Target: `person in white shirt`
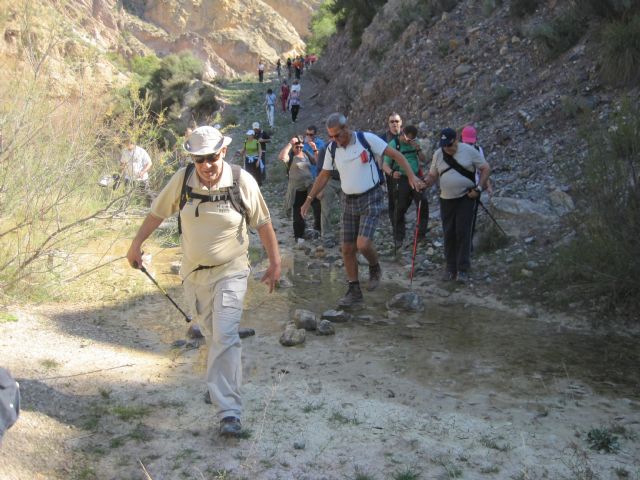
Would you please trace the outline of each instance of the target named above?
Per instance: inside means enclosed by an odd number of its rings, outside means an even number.
[[[336,168],[339,172],[343,194],[342,211],[342,253],[349,286],[346,295],[338,301],[339,307],[349,307],[361,303],[363,298],[359,283],[356,253],[360,252],[369,262],[369,279],[367,290],[371,291],[378,287],[381,277],[381,270],[373,239],[378,220],[383,208],[382,174],[374,156],[387,155],[396,161],[407,175],[410,186],[420,191],[425,185],[413,172],[405,157],[398,151],[389,147],[385,141],[372,132],[354,132],[348,127],[346,117],[340,113],[332,113],[326,121],[328,138],[333,141],[328,144],[322,170],[319,174],[301,209],[302,216],[306,215],[311,203],[323,189],[331,178],[331,171]]]
[[[124,178],[125,186],[129,188],[142,190],[149,201],[150,199],[149,172],[152,166],[152,162],[148,153],[141,147],[137,145],[133,139],[130,139],[122,153],[120,158],[121,174]]]

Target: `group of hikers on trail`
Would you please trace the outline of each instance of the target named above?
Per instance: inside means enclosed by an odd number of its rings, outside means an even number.
[[[303,135],[292,137],[280,151],[277,157],[287,165],[288,182],[284,210],[293,214],[293,233],[296,244],[305,242],[306,217],[310,209],[314,212],[314,226],[328,246],[332,238],[330,215],[341,197],[340,243],[348,285],[346,293],[337,302],[340,308],[355,307],[363,302],[357,252],[368,262],[367,291],[373,291],[381,284],[382,270],[374,240],[386,193],[395,240],[401,244],[406,234],[405,215],[412,201],[417,203],[417,232],[423,237],[427,232],[428,209],[426,189],[440,181],[440,210],[444,234],[445,280],[467,281],[470,264],[472,225],[476,201],[489,184],[490,168],[477,146],[460,143],[457,132],[449,127],[442,130],[427,173],[425,157],[417,140],[417,129],[410,125],[403,127],[400,116],[394,112],[389,117],[387,131],[382,135],[352,130],[344,114],[336,112],[326,118],[327,143],[321,141],[316,126],[310,125]],[[178,212],[183,255],[181,269],[185,298],[209,346],[207,365],[205,398],[216,405],[221,435],[236,436],[241,434],[242,403],[240,393],[242,373],[239,327],[250,268],[248,257],[249,242],[248,227],[256,230],[267,254],[269,265],[262,278],[271,293],[280,279],[281,261],[278,243],[269,210],[259,188],[265,177],[265,151],[270,139],[255,121],[241,150],[235,153],[244,159],[244,168],[227,162],[226,157],[231,138],[222,134],[218,128],[203,126],[192,131],[183,147],[194,162],[177,171],[155,199],[127,254],[127,259],[133,268],[143,268],[142,247],[144,242],[166,218]],[[469,125],[464,130],[467,139],[475,140],[475,129]]]

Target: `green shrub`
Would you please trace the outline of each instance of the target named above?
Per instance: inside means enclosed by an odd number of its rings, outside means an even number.
[[[327,46],[329,40],[335,33],[337,29],[337,19],[338,15],[332,11],[334,3],[334,0],[327,0],[321,4],[320,8],[313,15],[310,22],[311,35],[306,39],[307,51],[320,55],[323,53]]]
[[[593,15],[605,18],[621,18],[630,14],[640,11],[640,6],[639,2],[632,0],[576,0],[577,6],[581,11],[587,12]]]
[[[387,0],[334,0],[330,8],[331,12],[335,15],[337,27],[350,25],[350,29],[352,42],[352,47],[356,48],[360,45],[363,32],[370,25],[378,10],[384,6]]]
[[[574,156],[567,160],[567,168],[574,184],[576,208],[570,220],[575,232],[572,241],[557,252],[551,266],[542,278],[541,290],[554,294],[557,301],[564,302],[581,300],[588,301],[602,313],[628,312],[634,318],[639,318],[635,314],[640,306],[640,241],[640,173],[640,106],[625,104],[618,114],[610,120],[606,127],[591,126],[587,133],[589,157],[581,164],[577,163]]]
[[[605,79],[615,84],[626,85],[633,85],[640,81],[640,14],[636,14],[628,21],[614,21],[604,27],[602,34],[602,73]]]
[[[515,17],[521,17],[529,15],[535,12],[542,0],[513,0],[511,4],[510,11],[511,15]]]
[[[588,28],[587,16],[577,8],[571,8],[566,10],[553,19],[550,23],[545,23],[534,30],[533,34],[534,38],[544,46],[550,58],[556,58],[563,53],[575,45],[586,32]]]

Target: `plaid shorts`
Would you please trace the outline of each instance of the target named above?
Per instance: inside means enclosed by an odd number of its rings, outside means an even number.
[[[374,235],[378,220],[383,208],[383,190],[378,185],[369,191],[359,195],[350,195],[342,194],[343,210],[341,222],[342,224],[342,243],[356,243],[358,236],[365,237],[372,240]]]

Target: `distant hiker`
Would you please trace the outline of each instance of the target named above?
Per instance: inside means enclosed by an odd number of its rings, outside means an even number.
[[[388,116],[387,131],[378,135],[388,144],[394,139],[398,139],[402,129],[402,120],[400,116],[397,112],[393,112]],[[386,179],[388,210],[388,214],[391,226],[393,227],[395,223],[395,216],[394,218],[396,192],[390,188],[392,184],[391,178],[385,173]]]
[[[265,65],[262,59],[260,59],[258,65],[258,72],[259,82],[262,83],[264,79],[264,75]]]
[[[312,156],[317,153],[324,148],[325,144],[323,140],[317,135],[317,128],[314,124],[306,128],[304,139],[304,151]],[[312,167],[311,171],[314,181],[318,172],[316,165],[314,164]]]
[[[7,430],[15,424],[19,416],[20,410],[20,394],[19,385],[6,369],[0,367],[0,441]]]
[[[136,145],[135,140],[132,138],[127,141],[126,146],[121,153],[120,162],[121,168],[120,175],[124,178],[126,187],[141,191],[149,202],[151,201],[151,194],[149,182],[149,171],[153,165],[150,157],[146,150],[141,147]]]
[[[276,69],[278,80],[282,79],[281,78],[281,70],[282,68],[281,61],[282,60],[278,59],[276,65]]]
[[[285,78],[282,82],[280,89],[280,97],[282,105],[282,111],[285,112],[287,111],[289,95],[290,94],[290,90],[286,79]]]
[[[276,95],[270,87],[265,96],[265,100],[264,104],[266,109],[267,118],[269,125],[272,129],[274,128],[275,116],[275,107],[277,99]]]
[[[296,136],[291,139],[281,150],[278,157],[282,161],[287,165],[288,179],[288,185],[283,208],[288,215],[291,211],[293,215],[293,230],[296,243],[303,243],[305,238],[306,224],[305,220],[301,213],[301,206],[305,203],[309,190],[313,183],[311,172],[311,166],[315,165],[318,153],[316,151],[312,156],[303,151],[303,139]],[[320,228],[320,202],[316,199],[312,206],[314,212],[315,226],[318,231]]]
[[[288,72],[288,79],[291,80],[292,74],[292,65],[293,63],[291,58],[289,57],[288,56],[286,63],[287,68]]]
[[[477,142],[477,132],[476,128],[471,125],[466,125],[462,130],[461,134],[461,138],[462,142],[470,145],[474,147],[481,155],[483,160],[486,160],[483,149]],[[487,186],[486,191],[491,196],[493,192],[491,181],[490,178],[487,182]],[[479,182],[480,174],[476,169],[476,184],[480,183]]]
[[[262,155],[261,146],[257,138],[254,130],[248,130],[246,133],[246,139],[241,150],[237,151],[236,154],[240,156],[244,161],[244,169],[252,175],[259,186],[261,186],[264,167],[262,160]]]
[[[276,237],[271,222],[268,208],[254,179],[243,170],[226,162],[225,157],[231,138],[223,136],[220,131],[209,126],[197,127],[183,147],[192,157],[194,165],[178,170],[151,205],[151,213],[147,216],[132,242],[127,254],[128,263],[135,268],[142,265],[142,247],[144,242],[165,219],[179,212],[183,256],[181,270],[185,296],[209,346],[206,377],[207,390],[206,399],[212,400],[220,420],[219,433],[225,436],[237,436],[241,434],[242,405],[240,391],[242,378],[241,343],[238,332],[250,268],[248,257],[249,239],[247,226],[256,230],[268,257],[269,265],[261,281],[272,291],[280,277],[281,261]]]
[[[293,63],[293,65],[295,73],[295,77],[298,81],[301,78],[303,66],[303,62],[299,59],[301,58],[296,58]]]
[[[416,206],[416,213],[420,209],[418,239],[424,238],[427,231],[429,213],[427,191],[418,192],[412,189],[408,182],[408,178],[397,163],[390,157],[385,155],[383,167],[389,181],[388,188],[389,196],[394,198],[393,204],[394,209],[390,214],[391,224],[393,228],[395,247],[402,248],[406,233],[405,220],[405,215],[413,200]],[[408,161],[414,174],[418,176],[422,176],[422,167],[426,161],[425,155],[416,140],[418,132],[417,128],[411,124],[403,128],[401,135],[394,138],[387,144],[390,148],[399,151]]]
[[[434,152],[429,172],[424,181],[429,187],[440,179],[440,208],[444,238],[444,249],[446,264],[444,280],[448,281],[457,280],[462,283],[467,282],[470,265],[471,239],[474,206],[481,193],[486,187],[490,172],[490,166],[475,148],[464,143],[459,143],[455,130],[446,127],[440,134],[439,148]],[[480,171],[480,180],[476,183],[475,170]]]
[[[332,113],[326,121],[328,136],[332,141],[328,144],[322,169],[301,209],[301,215],[306,215],[310,204],[331,178],[331,170],[337,168],[340,174],[342,189],[344,193],[342,210],[342,252],[349,286],[346,295],[339,300],[339,307],[349,307],[362,302],[362,294],[359,283],[356,253],[360,252],[369,262],[369,282],[366,289],[370,291],[378,287],[381,277],[381,269],[373,239],[383,202],[383,194],[381,186],[383,179],[374,155],[387,155],[396,160],[407,174],[409,183],[412,188],[421,189],[425,185],[413,172],[407,161],[399,151],[392,149],[375,134],[368,132],[354,132],[348,127],[346,117],[340,113]]]
[[[271,136],[261,129],[259,122],[253,122],[252,127],[254,131],[255,137],[260,143],[260,152],[261,150],[260,158],[262,162],[262,175],[261,182],[264,182],[266,179],[266,167],[267,163],[266,158],[267,144],[271,142]]]
[[[291,112],[292,123],[296,123],[301,104],[301,89],[298,80],[294,80],[291,89],[289,99],[289,105]]]

